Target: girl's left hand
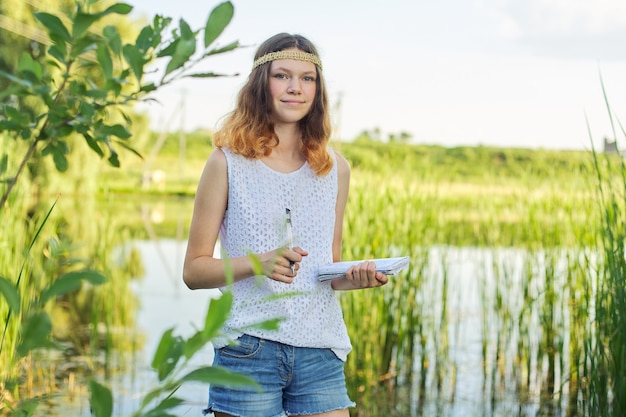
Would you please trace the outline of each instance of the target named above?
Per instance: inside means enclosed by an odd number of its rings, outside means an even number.
[[[356,288],[368,288],[379,287],[387,284],[388,280],[387,275],[376,271],[376,266],[375,262],[369,261],[365,261],[349,268],[346,274],[347,280]]]

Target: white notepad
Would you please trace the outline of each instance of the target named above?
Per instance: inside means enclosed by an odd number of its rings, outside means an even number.
[[[377,271],[381,272],[387,275],[394,275],[409,265],[409,256],[405,256],[403,257],[384,258],[350,261],[335,262],[323,266],[317,270],[318,280],[321,282],[345,277],[345,274],[350,267],[365,261],[375,262]]]

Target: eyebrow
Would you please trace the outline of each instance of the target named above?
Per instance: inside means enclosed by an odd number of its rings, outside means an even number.
[[[276,67],[271,70],[271,72],[280,71],[282,71],[291,73],[298,72],[284,67]],[[305,71],[300,74],[306,75],[313,74],[313,75],[317,74],[317,71],[313,70],[314,71]]]

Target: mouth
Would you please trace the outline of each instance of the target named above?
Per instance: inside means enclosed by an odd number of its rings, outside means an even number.
[[[282,103],[290,105],[296,105],[305,104],[305,102],[304,101],[290,100],[281,100]]]

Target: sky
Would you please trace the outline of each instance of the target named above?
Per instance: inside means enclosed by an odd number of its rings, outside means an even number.
[[[616,123],[626,117],[626,1],[622,0],[319,0],[232,0],[235,11],[232,21],[216,43],[223,46],[235,40],[246,47],[205,61],[200,70],[239,76],[186,80],[168,86],[154,96],[159,102],[145,106],[154,129],[176,131],[204,128],[214,130],[233,107],[236,95],[249,73],[256,47],[267,38],[279,32],[301,33],[317,46],[323,62],[336,138],[351,140],[364,131],[380,130],[383,138],[404,132],[411,135],[413,143],[447,146],[492,146],[561,149],[601,149],[604,137],[626,142],[625,133],[613,134],[610,113]],[[203,28],[210,11],[221,1],[175,0],[127,0],[134,8],[131,17],[150,19],[156,14],[174,18],[175,25],[182,18],[194,29]],[[611,112],[607,110],[603,92],[603,84]]]

